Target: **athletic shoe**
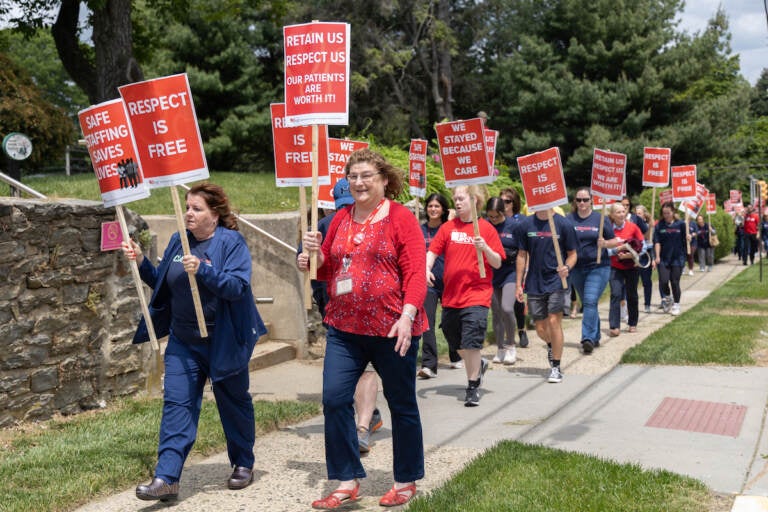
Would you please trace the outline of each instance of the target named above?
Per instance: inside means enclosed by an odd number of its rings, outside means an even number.
[[[438,375],[437,374],[427,367],[423,367],[417,372],[418,377],[422,379],[427,379],[434,378]]]
[[[505,349],[497,349],[497,354],[493,357],[492,362],[495,363],[501,363],[505,358],[507,350]]]
[[[583,340],[581,343],[584,354],[590,354],[592,353],[594,349],[594,345],[591,340]]]
[[[465,404],[464,402],[465,407],[471,407],[478,406],[480,398],[479,393],[479,388],[475,387],[466,387]]]
[[[645,307],[644,311],[646,314],[650,314],[651,313],[651,309],[650,305],[646,306]]]
[[[562,382],[563,378],[563,376],[561,372],[559,367],[552,367],[548,378],[548,382],[551,383],[558,383]]]
[[[689,276],[693,276],[694,274],[693,270],[689,270],[688,273]]]
[[[529,342],[527,335],[527,332],[524,330],[519,330],[519,336],[520,338],[519,345],[521,348],[525,348],[528,346]]]
[[[373,413],[371,420],[369,424],[369,432],[372,433],[376,431],[382,427],[383,423],[380,411],[376,408]]]
[[[370,450],[370,431],[363,426],[358,426],[357,432],[358,436],[358,440],[359,450],[360,453],[368,453]]]
[[[453,369],[463,369],[464,367],[464,365],[463,360],[459,360],[459,361],[450,363],[450,368]]]
[[[661,303],[662,308],[665,313],[669,313],[672,306],[672,301],[669,297],[666,297],[662,298],[662,305]]]
[[[671,315],[676,316],[678,316],[680,313],[680,305],[678,304],[673,304],[670,311]]]
[[[481,366],[479,379],[480,381],[480,385],[482,385],[483,377],[487,370],[490,365],[486,359],[482,358],[481,359]]]
[[[506,352],[503,362],[504,365],[511,365],[515,364],[516,360],[516,348],[512,345]]]

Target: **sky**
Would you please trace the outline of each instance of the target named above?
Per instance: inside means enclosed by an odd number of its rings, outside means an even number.
[[[728,18],[732,52],[740,57],[741,73],[753,86],[759,77],[764,67],[768,68],[768,24],[763,0],[686,0],[686,5],[682,14],[679,18],[680,22],[678,28],[692,34],[698,32],[702,32],[706,27],[709,20],[721,4]]]

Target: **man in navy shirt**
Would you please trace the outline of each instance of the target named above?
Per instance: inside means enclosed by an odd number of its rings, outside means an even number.
[[[550,372],[547,382],[558,383],[563,379],[560,364],[563,350],[564,336],[562,328],[562,320],[567,289],[562,284],[577,261],[577,242],[572,224],[564,216],[556,215],[551,209],[537,212],[521,221],[518,225],[517,238],[519,245],[516,267],[516,299],[522,301],[523,293],[527,293],[529,311],[534,321],[537,334],[548,346],[549,350]],[[559,266],[555,254],[549,220],[549,215],[553,215],[557,240],[561,253],[566,255],[564,263]],[[525,277],[525,291],[521,284]],[[526,275],[526,262],[528,270]]]

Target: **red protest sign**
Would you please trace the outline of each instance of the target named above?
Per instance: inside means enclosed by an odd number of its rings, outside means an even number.
[[[644,147],[642,187],[667,187],[669,184],[670,176],[671,148]]]
[[[495,164],[495,156],[496,146],[498,138],[499,133],[497,130],[485,129],[484,128],[486,150],[487,152],[488,164],[491,174],[495,174],[494,166]]]
[[[348,125],[348,115],[350,42],[350,27],[349,23],[327,22],[314,22],[283,27],[285,64],[284,75],[286,114],[286,126],[300,126],[316,124],[333,125]]]
[[[741,203],[742,201],[742,192],[739,190],[735,190],[731,189],[729,192],[729,198],[731,203]]]
[[[312,126],[287,127],[285,123],[285,103],[275,103],[270,105],[275,163],[276,183],[277,187],[302,186],[312,186]],[[318,185],[330,185],[328,166],[328,137],[327,126],[322,125],[318,127]]]
[[[428,143],[426,140],[416,139],[412,139],[410,143],[409,154],[409,180],[410,194],[416,197],[424,198],[426,194],[426,162]]]
[[[673,193],[671,189],[668,189],[661,192],[660,192],[659,196],[661,205],[666,204],[664,203],[674,202],[674,200]]]
[[[323,208],[335,209],[335,202],[332,192],[333,188],[338,180],[344,177],[344,169],[348,159],[352,152],[369,147],[368,142],[347,140],[334,138],[328,138],[328,164],[330,183],[319,187],[318,196],[318,207]]]
[[[186,73],[126,85],[118,88],[121,96],[126,105],[137,148],[140,166],[149,186],[154,187],[170,186],[207,179],[209,174],[195,112],[190,88]]]
[[[110,207],[149,197],[150,193],[144,181],[140,167],[134,141],[124,103],[119,98],[84,109],[78,113],[79,121],[105,206]]]
[[[706,214],[716,214],[717,212],[716,193],[709,193],[707,197],[706,208]]]
[[[593,154],[593,158],[591,188],[592,195],[617,200],[622,200],[626,186],[626,169],[627,157],[623,154],[600,149],[594,147]]]
[[[688,200],[695,199],[696,195],[696,165],[684,165],[682,166],[671,166],[671,173],[672,189],[673,197],[675,202],[680,202]]]
[[[479,117],[474,119],[442,123],[435,126],[445,180],[447,187],[454,187],[466,185],[491,183],[494,179],[490,172],[485,145],[485,138],[483,122]]]
[[[604,200],[601,196],[594,195],[592,199],[593,209],[598,210],[602,210],[604,206],[609,206],[618,200],[609,198]]]
[[[536,211],[544,210],[568,202],[560,155],[557,146],[543,151],[519,157],[517,161],[527,205],[529,210]]]

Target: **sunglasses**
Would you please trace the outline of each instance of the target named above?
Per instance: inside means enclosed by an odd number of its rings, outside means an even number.
[[[503,199],[503,201],[505,204],[509,204],[513,203],[513,200],[511,199]]]
[[[574,199],[576,200],[574,201],[579,202],[583,202],[585,203],[590,201],[590,198],[578,198],[578,197]]]

